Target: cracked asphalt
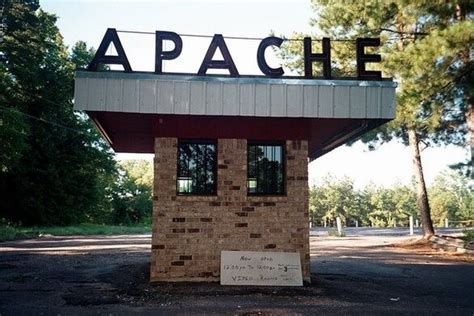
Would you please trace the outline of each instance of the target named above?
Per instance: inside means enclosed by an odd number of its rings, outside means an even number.
[[[0,243],[0,315],[52,315],[105,314],[109,315],[140,314],[167,315],[171,314],[252,315],[372,314],[447,314],[474,315],[474,258],[464,255],[451,255],[436,253],[424,245],[414,246],[399,245],[409,239],[405,234],[385,234],[378,236],[368,233],[358,234],[352,233],[345,237],[330,237],[323,231],[312,231],[311,250],[312,283],[303,287],[292,288],[278,287],[241,287],[221,286],[216,283],[165,283],[149,284],[148,279],[148,264],[150,256],[150,235],[46,237]]]

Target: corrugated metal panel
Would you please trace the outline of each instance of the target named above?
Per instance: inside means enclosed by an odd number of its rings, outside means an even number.
[[[74,108],[77,110],[87,110],[87,106],[88,102],[87,100],[89,92],[88,87],[88,78],[79,78],[75,80],[74,89]]]
[[[299,85],[288,85],[287,88],[287,95],[286,99],[287,107],[287,116],[290,117],[303,117],[303,97],[304,99],[303,90],[303,86]]]
[[[174,84],[174,92],[175,104],[174,109],[175,109],[174,113],[177,114],[189,114],[189,106],[190,100],[189,102],[190,95],[189,91],[190,87],[190,82],[182,81],[175,81]]]
[[[245,116],[254,116],[255,114],[255,98],[254,93],[255,86],[252,84],[241,84],[240,87],[240,115]]]
[[[207,85],[206,102],[206,110],[211,113],[216,113],[216,115],[221,115],[222,113],[222,90],[221,83],[208,83]]]
[[[352,87],[346,86],[341,86],[333,89],[337,89],[337,93],[334,93],[334,117],[339,118],[345,118],[350,117],[350,100],[351,102],[350,93],[350,88]]]
[[[319,88],[318,86],[303,86],[303,108],[304,106],[303,115],[305,117],[318,117],[318,100],[319,96],[318,92]]]
[[[366,116],[369,117],[380,117],[380,113],[379,109],[380,105],[380,88],[376,87],[367,87],[366,90],[367,97],[366,98]]]
[[[139,112],[144,113],[157,113],[156,102],[156,80],[140,80],[139,83]]]
[[[320,88],[319,86],[318,103],[318,117],[321,117],[330,118],[334,117],[334,87],[332,86],[321,86]]]
[[[107,110],[108,111],[112,111],[121,112],[122,110],[122,80],[120,79],[111,79],[106,81],[107,85],[106,91],[106,97],[105,102]]]
[[[81,110],[144,113],[247,116],[272,117],[371,118],[393,118],[395,113],[395,84],[390,81],[320,80],[249,78],[231,78],[170,75],[132,74],[117,72],[77,72],[75,84],[75,109]]]
[[[351,100],[350,109],[350,117],[355,118],[365,118],[366,116],[366,108],[367,100],[366,96],[367,88],[361,87],[350,87],[350,102]]]
[[[224,84],[222,85],[223,93],[223,101],[222,99],[223,107],[223,115],[239,115],[239,88],[238,84],[234,83],[230,84]]]
[[[190,83],[190,114],[198,115],[202,115],[206,113],[206,83],[204,82],[200,82],[196,81]]]
[[[263,84],[256,84],[255,95],[255,115],[258,116],[270,116],[270,96],[269,98],[270,92],[269,94],[270,89],[269,85]]]
[[[287,115],[286,109],[287,105],[286,100],[286,85],[270,85],[271,96],[270,99],[270,116],[277,117],[286,117]]]
[[[138,95],[138,80],[125,80],[124,78],[123,83],[123,89],[122,93],[123,99],[122,97],[123,103],[123,112],[139,112]]]
[[[157,108],[157,112],[167,114],[174,114],[174,81],[167,81],[157,80],[157,96],[156,100]]]
[[[387,88],[380,88],[381,92],[381,96],[382,98],[380,106],[381,110],[381,116],[384,117],[390,117],[395,115],[395,89]]]
[[[106,80],[109,79],[104,79],[90,78],[88,81],[87,105],[84,107],[88,110],[94,110],[98,111],[101,110],[106,111],[105,101],[106,89]]]

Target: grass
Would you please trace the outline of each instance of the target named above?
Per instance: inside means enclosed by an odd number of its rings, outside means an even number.
[[[132,234],[151,233],[151,226],[148,224],[140,224],[132,226],[117,226],[93,224],[82,224],[71,226],[37,227],[18,227],[2,224],[0,227],[0,241],[5,241],[19,239],[32,238],[47,235],[59,236],[78,235],[105,235],[128,234]]]
[[[461,237],[464,241],[467,246],[470,243],[474,243],[474,229],[467,229],[463,231],[464,235],[465,236]]]
[[[337,229],[331,229],[328,231],[328,235],[334,237],[345,237],[346,235],[343,230],[340,236],[339,233]]]

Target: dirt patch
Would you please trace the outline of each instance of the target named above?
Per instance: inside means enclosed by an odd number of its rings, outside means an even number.
[[[415,239],[411,239],[400,243],[393,244],[388,246],[399,252],[404,252],[408,251],[411,253],[439,258],[439,259],[448,260],[456,262],[474,263],[474,255],[470,254],[467,254],[443,251],[439,249],[433,249],[430,241],[423,238],[419,238]]]

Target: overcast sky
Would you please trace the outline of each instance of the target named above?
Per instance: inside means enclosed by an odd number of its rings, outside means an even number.
[[[237,1],[225,0],[202,1],[180,0],[121,1],[105,0],[101,1],[83,0],[42,0],[41,5],[44,10],[59,16],[58,24],[66,45],[71,46],[77,41],[82,40],[97,48],[107,28],[111,27],[120,30],[153,32],[157,30],[173,31],[182,34],[195,34],[212,35],[219,32],[225,36],[266,37],[273,31],[275,34],[288,36],[295,32],[317,32],[308,25],[312,14],[310,0],[241,0]],[[315,183],[328,173],[340,177],[346,175],[354,179],[359,187],[371,182],[378,184],[387,185],[398,182],[409,183],[413,173],[409,149],[395,141],[382,146],[376,151],[369,152],[364,144],[357,143],[351,147],[343,146],[312,162],[309,168],[310,183]],[[153,71],[154,45],[154,35],[144,35],[119,33],[126,53],[134,70]],[[183,54],[176,60],[165,63],[165,71],[171,71],[196,73],[211,39],[207,38],[193,38],[183,37]],[[437,174],[451,164],[464,160],[467,155],[467,150],[451,146],[440,148],[429,148],[423,151],[422,156],[427,183],[430,183]],[[255,57],[258,41],[244,40],[226,40],[237,68],[241,74],[259,74]],[[151,160],[152,155],[137,155],[119,154],[118,159],[143,157]],[[270,66],[278,67],[278,60],[268,49]]]

